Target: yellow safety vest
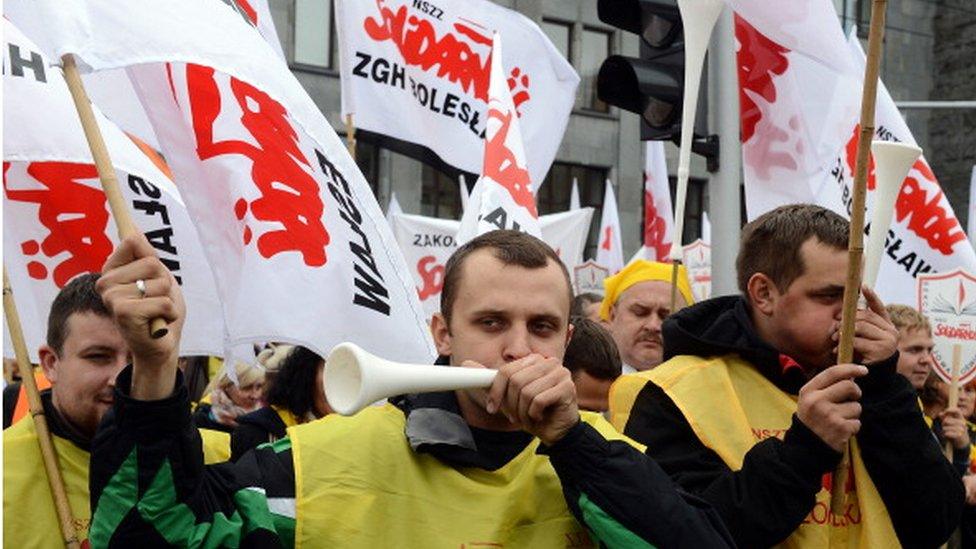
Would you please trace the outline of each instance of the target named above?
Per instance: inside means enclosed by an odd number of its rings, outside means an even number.
[[[28,416],[3,432],[3,540],[6,547],[42,548],[47,547],[63,548],[64,544],[53,498],[47,478],[32,418]],[[79,541],[87,540],[91,517],[89,498],[89,467],[90,453],[78,447],[69,440],[56,436],[52,437]],[[200,429],[204,450],[205,463],[209,464],[229,460],[229,433]]]
[[[614,424],[623,428],[638,394],[648,381],[655,383],[672,399],[702,443],[713,451],[734,471],[740,470],[746,453],[760,441],[773,436],[782,438],[791,424],[797,400],[780,390],[748,363],[732,355],[707,359],[691,356],[676,357],[652,370],[619,377],[611,390],[610,407]],[[888,513],[863,463],[855,438],[851,441],[851,477],[846,484],[847,493],[845,509],[838,516],[830,512],[830,477],[826,476],[813,508],[798,528],[779,547],[840,547],[887,548],[900,546]]]
[[[558,477],[545,456],[536,455],[539,439],[535,439],[516,457],[498,470],[490,471],[474,467],[456,469],[427,454],[413,452],[404,434],[405,414],[390,404],[380,407],[370,407],[351,418],[333,415],[289,429],[296,472],[296,547],[337,547],[371,549],[381,547],[415,547],[456,549],[460,547],[514,547],[537,548],[594,547],[584,527],[578,523],[567,508]],[[627,440],[598,415],[583,411],[582,418],[608,439]]]
[[[32,418],[28,416],[3,432],[3,539],[5,547],[63,548],[64,544],[53,498],[47,478]],[[68,440],[57,436],[52,437],[79,541],[87,540],[91,516],[89,506],[89,452],[79,448]]]
[[[209,429],[202,429],[198,429],[201,436],[205,461],[207,465],[215,463],[224,462],[230,460],[230,433]]]

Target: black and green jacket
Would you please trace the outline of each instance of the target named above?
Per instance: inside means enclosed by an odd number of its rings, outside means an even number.
[[[293,547],[295,527],[295,475],[289,438],[260,446],[236,462],[204,466],[200,437],[190,418],[188,394],[180,378],[173,396],[160,401],[138,401],[128,396],[131,379],[131,365],[117,379],[115,404],[102,423],[93,443],[91,473],[92,523],[89,536],[93,547],[150,547],[163,546],[222,547]],[[605,547],[732,547],[730,538],[714,511],[704,502],[679,490],[653,460],[624,442],[606,440],[582,421],[555,445],[543,449],[561,481],[570,510]],[[453,392],[398,397],[393,403],[407,416],[406,436],[416,452],[427,452],[448,465],[498,469],[518,454],[532,439],[522,432],[501,433],[467,428],[460,418]],[[421,408],[424,412],[413,422],[410,413]]]

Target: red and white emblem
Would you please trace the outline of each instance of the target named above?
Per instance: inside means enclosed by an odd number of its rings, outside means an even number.
[[[695,301],[699,302],[708,299],[711,295],[712,278],[711,269],[711,246],[701,239],[697,239],[693,243],[683,246],[683,257],[682,261],[687,270],[689,281]]]
[[[592,292],[590,293],[604,294],[603,280],[611,275],[608,268],[601,265],[592,260],[588,260],[583,263],[574,267],[574,288],[577,294]]]
[[[961,359],[959,383],[965,384],[976,376],[976,277],[960,268],[946,273],[919,275],[918,280],[918,302],[919,310],[928,317],[931,322],[934,342],[934,368],[937,374],[947,382],[951,382],[953,347],[957,344],[961,346]]]

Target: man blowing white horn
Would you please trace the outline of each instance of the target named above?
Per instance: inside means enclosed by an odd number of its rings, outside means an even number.
[[[730,547],[725,528],[706,504],[680,493],[657,465],[620,436],[597,414],[578,411],[573,381],[561,362],[569,337],[571,289],[567,272],[552,249],[534,237],[511,231],[498,231],[479,236],[457,250],[446,266],[441,312],[433,318],[432,330],[443,365],[499,371],[491,388],[402,396],[351,417],[331,416],[287,430],[289,437],[251,451],[234,464],[204,467],[197,436],[190,423],[188,396],[176,367],[176,346],[183,307],[179,291],[144,239],[127,239],[107,263],[99,288],[133,353],[133,364],[118,375],[113,412],[101,427],[93,449],[93,546],[130,546],[152,542],[182,546],[449,547],[492,546],[544,548],[593,547],[590,535],[610,547]],[[170,335],[156,341],[147,336],[146,320],[158,315],[174,323]],[[134,281],[146,280],[147,296],[140,298]]]

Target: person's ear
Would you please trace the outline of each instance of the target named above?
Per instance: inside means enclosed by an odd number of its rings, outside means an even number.
[[[439,355],[448,356],[452,356],[452,336],[447,322],[441,313],[437,312],[432,316],[430,327],[433,338]]]
[[[781,294],[775,284],[768,276],[763,273],[755,273],[750,278],[747,284],[747,298],[755,310],[767,316],[772,314],[776,301]]]
[[[568,325],[567,333],[565,341],[564,349],[567,348],[572,338],[573,332],[574,334],[575,326],[571,323],[573,322],[569,322]]]
[[[58,371],[58,358],[56,353],[52,348],[47,345],[43,345],[38,349],[39,361],[45,375],[52,384],[56,383]]]

